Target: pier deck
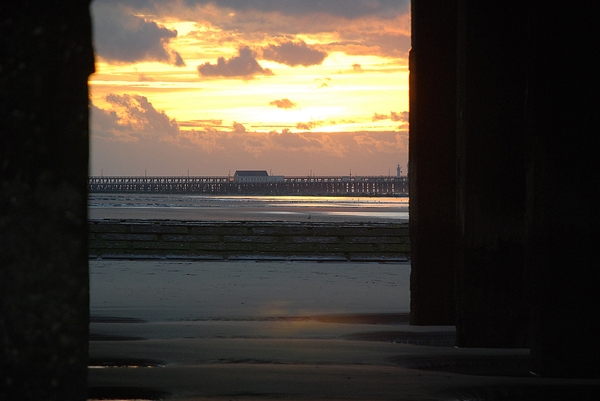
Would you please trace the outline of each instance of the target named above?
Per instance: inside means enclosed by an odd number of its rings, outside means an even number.
[[[180,177],[172,176],[109,176],[105,177],[89,177],[88,184],[88,189],[90,193],[107,192],[157,193],[222,194],[250,194],[273,195],[341,195],[347,194],[392,195],[408,194],[408,177],[384,176],[336,176],[304,177],[285,177],[278,181],[258,182],[244,182],[236,181],[234,177],[222,176],[207,177],[189,176]]]

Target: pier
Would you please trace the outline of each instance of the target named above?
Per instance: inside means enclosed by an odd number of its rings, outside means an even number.
[[[241,181],[231,176],[216,176],[210,177],[186,176],[97,176],[88,178],[88,189],[90,193],[178,193],[201,194],[235,194],[246,195],[250,194],[271,195],[344,195],[348,194],[359,195],[408,195],[408,180],[406,176],[324,176],[282,177],[277,180],[263,182]]]

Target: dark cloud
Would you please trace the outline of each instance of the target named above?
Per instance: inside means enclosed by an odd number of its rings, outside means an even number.
[[[358,72],[363,72],[362,67],[360,64],[356,63],[352,65],[353,71]]]
[[[94,26],[96,22],[96,10],[108,5],[114,9],[120,9],[122,15],[155,15],[160,18],[180,18],[197,21],[208,21],[222,32],[230,34],[232,39],[238,42],[253,43],[284,36],[291,40],[301,34],[312,34],[329,33],[336,39],[326,46],[320,46],[317,50],[308,46],[304,49],[288,44],[284,46],[280,44],[267,49],[273,60],[291,65],[304,65],[308,62],[316,63],[323,54],[339,51],[357,55],[378,55],[405,59],[411,44],[409,0],[220,0],[216,1],[210,0],[157,1],[153,0],[95,0],[93,4]],[[298,54],[286,54],[287,50],[302,51],[316,60],[304,59],[297,61],[291,57],[300,58]],[[175,53],[165,47],[169,62],[176,65],[182,61]],[[117,22],[123,16],[118,14],[112,17]],[[154,41],[159,51],[162,43]],[[124,14],[121,9],[131,10]],[[221,40],[227,40],[224,35]]]
[[[305,66],[320,65],[327,56],[326,52],[318,50],[314,48],[308,47],[304,41],[292,42],[294,41],[287,41],[276,45],[272,44],[263,49],[263,58],[269,60],[275,61],[279,63],[294,66],[300,65]]]
[[[308,15],[318,13],[330,14],[351,19],[367,16],[378,16],[387,17],[391,14],[398,13],[408,13],[411,0],[301,0],[188,0],[183,0],[183,4],[190,8],[212,4],[238,11],[247,11],[256,10],[264,12],[276,12],[284,14],[301,15]],[[163,4],[155,0],[94,0],[94,3],[123,4],[140,9],[155,9]]]
[[[271,76],[274,73],[269,69],[263,69],[256,60],[256,55],[249,47],[245,46],[239,49],[239,55],[230,58],[226,60],[224,57],[219,57],[216,64],[212,64],[207,62],[197,67],[198,71],[201,76],[212,77],[242,78],[249,79],[257,75]]]
[[[373,15],[386,17],[393,13],[408,12],[409,8],[410,0],[301,0],[220,0],[216,1],[210,0],[187,0],[184,2],[190,6],[211,3],[215,3],[219,6],[243,11],[252,10],[257,10],[265,12],[276,12],[284,14],[303,15],[318,13],[323,13],[330,14],[351,19]]]
[[[183,59],[179,53],[177,52],[172,52],[174,57],[173,64],[176,66],[181,67],[186,65]]]
[[[289,99],[285,98],[280,100],[275,100],[269,103],[271,105],[275,106],[279,108],[288,109],[296,107],[296,103],[292,102]]]
[[[109,61],[120,63],[133,63],[141,61],[154,61],[172,64],[178,66],[184,66],[185,63],[180,54],[169,47],[169,41],[177,36],[177,31],[169,29],[156,23],[134,15],[124,7],[104,2],[92,2],[94,21],[93,25],[94,35],[94,46],[97,53],[100,57]]]

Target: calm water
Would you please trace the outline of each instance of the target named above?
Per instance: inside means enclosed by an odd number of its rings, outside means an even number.
[[[312,196],[203,196],[172,194],[90,194],[88,202],[90,219],[166,219],[192,221],[207,220],[237,221],[252,220],[293,221],[359,221],[363,222],[408,221],[408,197],[336,197]]]

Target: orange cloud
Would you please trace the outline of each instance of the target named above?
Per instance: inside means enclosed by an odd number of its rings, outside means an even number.
[[[393,112],[391,112],[390,119],[393,121],[399,121],[403,122],[408,123],[409,119],[409,113],[408,111],[404,111],[402,112],[397,112],[399,113]]]
[[[341,141],[344,136],[319,133],[293,133],[288,129],[283,129],[281,133],[274,131],[267,134],[257,133],[252,133],[245,135],[243,140],[244,150],[252,154],[257,157],[272,153],[287,154],[304,154],[306,155],[317,154],[341,158],[345,156],[348,151],[348,146]]]
[[[154,80],[153,78],[142,73],[143,74],[139,74],[138,79],[138,81],[143,82],[153,82]]]
[[[289,128],[265,133],[248,130],[243,124],[236,122],[226,128],[221,120],[193,120],[180,123],[168,116],[164,111],[156,110],[147,98],[139,95],[113,95],[106,96],[111,108],[104,110],[91,104],[92,164],[97,170],[110,168],[120,169],[118,174],[129,174],[150,165],[162,174],[168,174],[174,171],[183,171],[196,166],[225,175],[228,168],[250,168],[259,162],[285,174],[297,174],[308,167],[334,175],[347,172],[349,168],[368,174],[375,174],[376,168],[382,174],[399,163],[403,163],[407,156],[408,131],[327,133],[321,132],[291,132]],[[321,122],[312,121],[306,124],[313,129]]]
[[[179,144],[185,146],[185,141],[188,140],[191,146],[198,147],[203,151],[210,154],[216,151],[224,149],[223,145],[218,142],[222,134],[214,130],[209,129],[205,131],[197,131],[193,130],[187,131],[182,131],[178,138]]]
[[[400,133],[370,133],[366,132],[354,136],[354,141],[365,151],[371,153],[396,153],[402,150],[408,150],[408,132]]]
[[[319,126],[323,125],[323,121],[309,121],[311,122],[303,123],[297,123],[296,126],[297,129],[306,130],[311,130]]]
[[[375,122],[375,121],[386,120],[390,118],[386,115],[375,113],[373,117],[372,116],[372,121]]]
[[[112,105],[112,110],[102,110],[92,104],[91,108],[92,116],[92,129],[106,137],[114,140],[138,142],[142,137],[164,138],[177,138],[181,130],[175,119],[171,119],[165,112],[156,110],[146,97],[138,95],[132,95],[126,94],[122,95],[110,94],[104,99]]]
[[[398,121],[404,123],[408,123],[409,116],[409,112],[408,111],[398,112],[394,112],[392,111],[389,116],[385,114],[374,113],[374,115],[372,118],[372,122],[384,120]]]
[[[233,125],[233,132],[239,133],[243,133],[246,132],[246,128],[240,123],[234,122]]]
[[[278,108],[288,109],[296,107],[296,103],[292,102],[289,99],[285,98],[280,100],[275,100],[269,103],[269,104],[277,107]]]

